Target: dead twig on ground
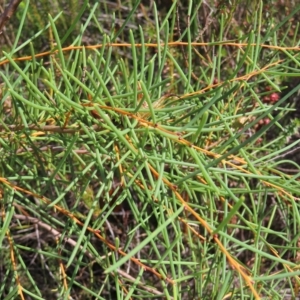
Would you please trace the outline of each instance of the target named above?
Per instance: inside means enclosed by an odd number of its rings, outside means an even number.
[[[23,0],[12,0],[5,10],[0,16],[0,34],[2,34],[2,28],[4,27],[5,23],[7,23],[15,12],[17,8],[21,2]]]

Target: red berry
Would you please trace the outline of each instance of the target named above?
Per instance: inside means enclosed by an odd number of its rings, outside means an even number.
[[[270,101],[273,102],[277,102],[280,98],[279,94],[274,92],[274,94],[273,92],[270,96]]]

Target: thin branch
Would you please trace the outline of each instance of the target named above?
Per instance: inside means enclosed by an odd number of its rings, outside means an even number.
[[[0,130],[8,129],[11,131],[27,130],[45,131],[62,133],[76,133],[74,132],[84,133],[84,130],[79,128],[80,127],[71,127],[63,128],[59,126],[52,125],[48,125],[40,126],[33,124],[31,124],[26,127],[23,125],[9,125],[3,126],[5,125],[0,125]],[[101,128],[97,125],[93,125],[92,124],[91,129],[98,131],[104,128]]]

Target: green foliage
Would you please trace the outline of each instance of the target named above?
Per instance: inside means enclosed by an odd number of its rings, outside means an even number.
[[[221,2],[217,8],[212,1],[183,4],[178,2],[143,5],[140,0],[135,3],[87,2],[70,1],[67,10],[64,2],[34,3],[24,1],[16,14],[19,25],[12,34],[16,41],[1,54],[0,164],[1,222],[1,297],[43,299],[50,296],[59,299],[146,299],[154,298],[177,299],[282,299],[288,295],[295,297],[299,284],[298,258],[299,254],[299,159],[288,156],[297,150],[297,142],[292,137],[298,134],[297,97],[299,85],[296,79],[299,59],[295,41],[299,40],[298,27],[291,24],[292,16],[299,15],[300,7],[286,8],[286,16],[276,20],[276,12],[282,7],[275,1],[255,1],[246,9],[243,1]],[[285,90],[278,101],[266,101],[267,96]],[[46,35],[49,53],[38,56],[45,50],[42,45]],[[292,173],[283,170],[287,159]],[[273,5],[274,11],[268,11],[268,5]],[[286,79],[292,82],[286,90]],[[32,57],[23,57],[29,51]]]

